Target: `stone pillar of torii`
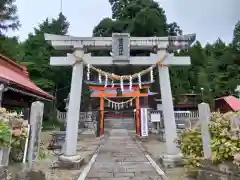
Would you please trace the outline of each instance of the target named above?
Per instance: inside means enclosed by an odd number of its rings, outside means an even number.
[[[176,57],[172,54],[168,53],[169,50],[173,50],[187,49],[195,40],[195,34],[179,36],[163,37],[132,37],[127,33],[115,33],[110,37],[78,37],[49,34],[45,34],[45,40],[50,41],[53,47],[58,50],[71,50],[74,52],[64,57],[51,57],[50,61],[50,65],[55,66],[72,66],[72,77],[69,104],[67,115],[67,122],[65,146],[65,150],[64,155],[59,159],[70,161],[75,161],[80,157],[76,154],[80,106],[82,89],[83,71],[84,63],[99,66],[110,66],[114,64],[121,65],[148,66],[155,64],[161,58],[166,57],[158,67],[159,74],[161,95],[163,107],[163,112],[165,129],[166,143],[166,152],[162,158],[168,163],[174,162],[179,156],[179,150],[175,145],[174,141],[177,136],[175,119],[174,114],[173,101],[169,73],[169,66],[182,66],[191,64],[190,57]],[[151,53],[150,56],[130,56],[130,50],[151,50],[154,49],[156,53]],[[104,56],[91,56],[91,53],[85,53],[94,50],[111,50],[111,56],[102,57]]]

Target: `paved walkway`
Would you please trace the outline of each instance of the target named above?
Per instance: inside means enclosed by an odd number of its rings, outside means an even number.
[[[112,129],[109,136],[101,148],[100,147],[99,153],[96,157],[95,161],[87,175],[86,180],[146,180],[162,180],[161,176],[158,174],[153,162],[150,163],[148,159],[140,149],[136,142],[132,140],[128,134],[127,130],[118,129]]]

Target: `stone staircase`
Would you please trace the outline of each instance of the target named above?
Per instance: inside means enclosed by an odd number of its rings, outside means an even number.
[[[135,130],[135,122],[134,118],[105,118],[104,121],[104,128],[113,129],[120,129]]]

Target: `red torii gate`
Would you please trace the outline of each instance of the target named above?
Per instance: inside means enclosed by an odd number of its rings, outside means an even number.
[[[120,85],[121,84],[117,84],[113,87],[109,87],[111,86],[104,87],[104,85],[95,83],[92,83],[88,81],[88,82],[85,83],[89,85],[89,89],[96,92],[97,91],[100,93],[92,94],[91,97],[99,97],[100,99],[100,136],[104,134],[104,102],[105,98],[112,98],[131,97],[135,97],[136,115],[136,132],[139,136],[141,132],[140,109],[140,97],[144,97],[148,96],[148,93],[142,92],[140,92],[140,90],[139,85],[132,85],[132,92],[128,93],[122,93],[121,97],[120,95],[119,97],[117,93],[110,93],[105,91],[114,90],[116,91],[121,88]],[[143,84],[141,88],[142,89],[147,89],[151,87],[148,83],[145,83],[146,85]],[[129,86],[124,84],[124,89],[129,89]]]

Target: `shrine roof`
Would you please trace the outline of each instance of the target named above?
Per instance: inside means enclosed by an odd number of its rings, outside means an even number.
[[[224,100],[230,107],[233,111],[240,111],[240,100],[237,98],[233,96],[226,96],[222,97],[214,100]]]
[[[33,83],[29,77],[26,67],[19,65],[10,59],[1,54],[0,55],[0,81],[4,82],[10,85],[14,85],[27,91],[35,95],[37,95],[41,97],[42,98],[49,100],[53,100],[55,98],[54,97],[41,89],[34,83]]]
[[[93,81],[84,81],[87,85],[94,86],[105,86],[105,82],[103,81],[102,83]],[[141,84],[142,86],[147,85],[149,85],[153,83],[152,81],[145,81],[147,82],[142,82]],[[133,81],[132,86],[139,86],[139,83],[138,82],[134,82]],[[114,83],[114,86],[120,87],[122,85],[119,83]],[[109,83],[108,81],[107,86],[111,87],[112,85],[110,81]],[[129,83],[123,83],[124,86],[129,86]]]

